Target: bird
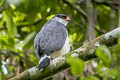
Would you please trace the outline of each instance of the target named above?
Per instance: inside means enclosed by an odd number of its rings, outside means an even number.
[[[54,58],[56,58],[55,55],[59,55],[56,57],[58,57],[67,53],[70,51],[70,46],[69,42],[68,37],[67,25],[70,20],[71,20],[70,17],[64,14],[57,14],[54,16],[44,24],[40,31],[41,32],[38,32],[34,39],[34,46],[35,52],[39,60],[38,68],[40,71],[47,67]]]

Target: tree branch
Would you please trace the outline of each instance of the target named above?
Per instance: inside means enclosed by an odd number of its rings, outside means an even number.
[[[69,67],[66,62],[66,57],[69,55],[73,57],[78,58],[78,57],[84,60],[88,60],[96,57],[94,53],[96,48],[103,44],[110,45],[108,44],[115,45],[115,42],[117,41],[115,41],[118,36],[120,36],[120,27],[117,28],[112,31],[102,35],[95,39],[89,42],[85,45],[84,45],[81,47],[71,52],[66,54],[51,61],[51,64],[46,68],[42,71],[41,72],[36,68],[38,67],[29,68],[31,69],[26,70],[20,74],[10,79],[11,80],[30,80],[28,79],[33,80],[44,79],[48,78],[53,75],[59,72],[68,68],[69,68]]]
[[[40,23],[42,19],[38,19],[38,20],[32,23],[23,24],[19,25],[16,25],[18,30],[19,29],[20,29],[27,26],[36,25]],[[6,27],[2,27],[4,28],[0,28],[0,31],[7,29]]]
[[[116,8],[119,7],[120,7],[120,3],[118,1],[114,2],[116,1],[106,1],[102,0],[104,1],[98,0],[93,0],[91,1],[97,4],[98,4],[102,5],[100,4],[105,5],[111,7],[111,8],[116,10],[120,8]]]
[[[2,6],[0,8],[0,13],[5,10],[8,6],[7,0],[3,0],[2,2]]]
[[[4,50],[0,49],[0,54],[5,55],[7,58],[11,56],[12,55],[18,56],[23,63],[24,58],[19,55],[19,53],[9,50]]]
[[[4,54],[5,55],[9,54],[9,53],[17,56],[21,56],[19,54],[13,51],[9,50],[4,50],[0,49],[0,53]]]
[[[17,27],[18,29],[24,27],[34,25],[36,25],[41,22],[42,19],[38,19],[38,20],[32,23],[28,24],[17,25]]]
[[[87,15],[85,11],[78,7],[76,6],[78,5],[75,5],[66,0],[61,0],[72,8],[79,12],[81,14],[82,14],[85,19],[87,18]]]
[[[6,27],[2,27],[4,28],[0,28],[0,31],[7,29]]]

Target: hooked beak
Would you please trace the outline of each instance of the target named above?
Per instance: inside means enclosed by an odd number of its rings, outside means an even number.
[[[66,21],[70,21],[71,19],[67,16],[65,19]]]

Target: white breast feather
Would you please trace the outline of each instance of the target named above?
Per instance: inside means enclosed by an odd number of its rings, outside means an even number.
[[[68,38],[68,34],[65,42],[65,43],[63,47],[60,51],[56,51],[51,54],[51,56],[53,59],[63,55],[69,52],[70,51],[70,47]]]
[[[67,37],[64,45],[63,48],[59,51],[61,55],[63,55],[69,52],[70,51],[70,47],[68,37]]]

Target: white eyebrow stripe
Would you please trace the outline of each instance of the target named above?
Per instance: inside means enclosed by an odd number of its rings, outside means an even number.
[[[68,21],[65,21],[65,20],[58,17],[53,17],[55,18],[51,19],[59,22],[65,25],[66,27],[68,23]]]

